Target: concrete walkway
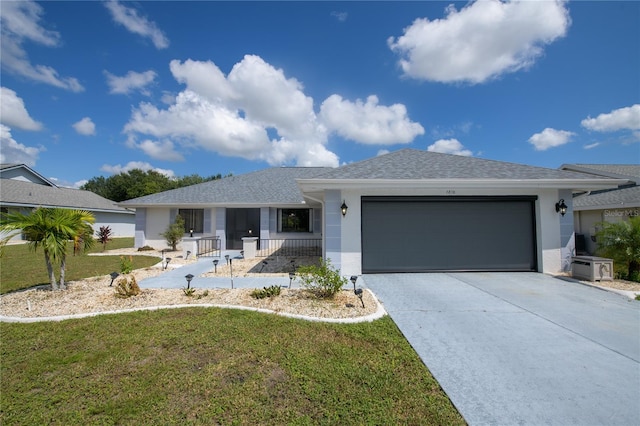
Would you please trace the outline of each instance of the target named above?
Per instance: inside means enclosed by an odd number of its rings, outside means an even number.
[[[141,288],[178,289],[186,287],[187,283],[185,276],[191,273],[194,277],[191,282],[191,287],[202,289],[209,289],[232,288],[232,280],[233,282],[233,288],[259,288],[268,287],[272,285],[289,286],[290,282],[289,277],[232,277],[201,277],[202,274],[213,271],[214,267],[212,260],[215,258],[203,257],[196,262],[175,268],[170,267],[168,271],[158,276],[144,279],[138,283]],[[238,259],[240,255],[238,251],[229,251],[222,253],[221,257],[215,259],[220,259],[220,265],[225,263],[225,255],[229,254],[231,259]],[[295,279],[292,283],[291,288],[300,288]]]
[[[364,275],[364,284],[376,294],[392,318],[470,425],[640,425],[640,303],[617,294],[536,273],[443,273],[439,274],[398,274]]]

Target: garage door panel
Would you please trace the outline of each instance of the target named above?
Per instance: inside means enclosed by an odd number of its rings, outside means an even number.
[[[535,270],[536,264],[533,197],[515,199],[511,197],[436,199],[427,197],[398,199],[365,197],[362,202],[363,272],[391,272],[463,270]]]

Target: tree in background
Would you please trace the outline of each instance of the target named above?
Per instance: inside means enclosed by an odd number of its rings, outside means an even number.
[[[181,178],[170,178],[156,171],[152,170],[144,171],[140,169],[133,169],[133,170],[117,174],[106,178],[101,176],[90,179],[87,183],[79,188],[90,191],[110,200],[118,202],[156,193],[179,188],[222,178],[220,174],[208,177],[202,177],[196,174],[185,176]]]
[[[627,280],[640,281],[640,216],[630,217],[628,221],[610,222],[601,222],[599,225],[600,229],[596,234],[596,239],[598,246],[597,252],[599,255],[611,258],[616,263],[626,266],[627,270]]]
[[[184,225],[184,219],[180,215],[176,215],[175,222],[169,225],[168,226],[165,232],[161,234],[173,251],[177,251],[177,244],[181,241],[183,237],[185,232]]]
[[[48,208],[38,207],[28,214],[17,213],[3,214],[0,220],[0,232],[7,232],[0,243],[4,244],[16,234],[24,233],[27,238],[29,247],[35,251],[42,246],[52,290],[65,289],[65,274],[67,249],[69,241],[78,239],[82,241],[80,248],[85,251],[91,248],[94,242],[91,224],[95,222],[94,216],[86,211],[55,208]],[[59,284],[55,276],[54,265],[60,265]]]

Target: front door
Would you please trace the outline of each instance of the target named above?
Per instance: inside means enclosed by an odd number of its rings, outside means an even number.
[[[244,209],[238,208],[226,208],[226,249],[242,250],[243,246],[242,238],[250,236],[259,236],[260,222],[260,208],[254,208]]]

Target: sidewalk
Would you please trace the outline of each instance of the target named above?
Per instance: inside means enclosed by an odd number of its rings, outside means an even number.
[[[214,269],[212,262],[212,258],[201,258],[195,263],[189,264],[172,269],[158,276],[144,279],[138,283],[141,289],[147,289],[153,288],[162,289],[179,289],[187,286],[186,275],[190,274],[194,276],[190,285],[193,288],[205,289],[240,288],[261,288],[276,285],[284,287],[289,287],[290,281],[288,277],[275,277],[271,276],[259,277],[214,277],[206,278],[201,275]],[[233,252],[226,252],[221,255],[220,260],[221,264],[225,262],[225,255],[229,254],[231,259],[239,258],[239,253]],[[298,281],[294,280],[291,284],[291,288],[300,288]]]

